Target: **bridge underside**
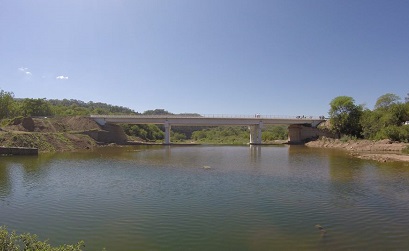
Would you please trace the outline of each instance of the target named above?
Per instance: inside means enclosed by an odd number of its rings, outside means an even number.
[[[325,121],[321,118],[317,119],[312,117],[308,119],[304,118],[279,118],[249,117],[232,117],[228,118],[218,117],[194,117],[160,116],[126,116],[104,115],[93,115],[91,116],[99,125],[104,125],[108,123],[116,124],[120,123],[127,124],[160,124],[164,125],[165,131],[165,135],[164,144],[171,144],[170,136],[171,126],[247,126],[250,132],[249,143],[256,145],[262,143],[262,129],[264,125],[289,125],[289,143],[301,143],[307,138],[311,137],[312,132],[307,133],[303,132],[307,127],[301,125],[308,125],[309,128],[314,127],[323,121]]]

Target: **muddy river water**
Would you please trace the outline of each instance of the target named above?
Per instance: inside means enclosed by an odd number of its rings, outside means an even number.
[[[298,146],[134,146],[132,147],[102,148],[92,152],[45,154],[35,157],[0,157],[0,224],[20,233],[27,232],[33,233],[55,245],[85,240],[86,250],[201,250],[409,250],[409,163],[381,163],[353,158],[342,152],[333,150],[315,149]]]

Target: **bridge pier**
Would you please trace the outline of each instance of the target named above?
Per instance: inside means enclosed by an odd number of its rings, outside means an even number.
[[[262,143],[262,128],[263,124],[261,121],[259,124],[253,125],[248,127],[250,132],[250,144],[253,145],[258,145]]]
[[[169,145],[171,143],[170,140],[170,136],[171,126],[169,122],[167,121],[166,120],[164,125],[165,129],[165,139],[164,144]]]

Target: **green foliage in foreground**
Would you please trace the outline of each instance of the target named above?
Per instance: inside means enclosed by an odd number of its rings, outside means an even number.
[[[39,241],[37,235],[26,233],[18,235],[15,231],[9,233],[6,227],[2,226],[0,229],[0,251],[18,251],[22,250],[27,251],[33,251],[37,250],[46,251],[81,251],[83,247],[85,247],[83,240],[73,245],[67,245],[65,244],[61,246],[57,247],[53,247],[46,241]]]

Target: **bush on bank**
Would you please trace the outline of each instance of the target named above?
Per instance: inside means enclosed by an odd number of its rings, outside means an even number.
[[[22,250],[27,251],[35,251],[39,250],[44,251],[82,251],[85,246],[83,240],[77,243],[72,245],[67,245],[65,244],[61,246],[57,247],[53,247],[46,241],[39,241],[37,235],[28,233],[21,234],[17,235],[15,231],[9,232],[5,226],[0,226],[0,251],[18,251]]]

